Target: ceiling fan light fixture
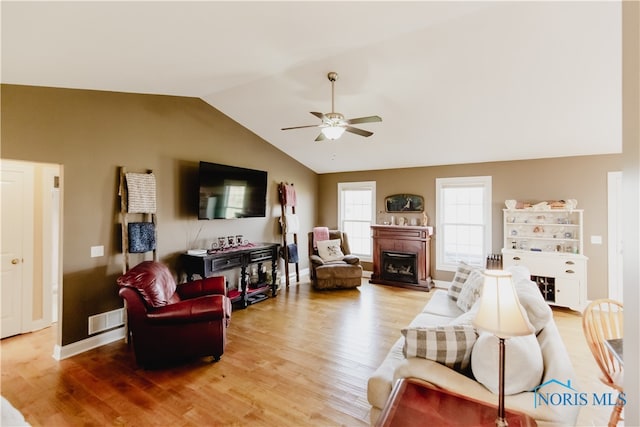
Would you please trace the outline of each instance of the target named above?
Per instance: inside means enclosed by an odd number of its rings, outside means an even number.
[[[321,129],[321,131],[327,139],[331,140],[335,140],[340,138],[345,131],[345,128],[341,126],[337,126],[333,125],[335,126],[328,126]]]
[[[373,135],[373,132],[352,126],[355,124],[379,122],[383,120],[378,116],[372,116],[353,118],[348,120],[340,113],[335,112],[334,105],[334,84],[338,77],[338,73],[330,72],[327,76],[331,83],[332,94],[331,99],[331,113],[309,112],[314,116],[322,120],[322,123],[315,125],[308,125],[282,128],[282,130],[287,130],[307,128],[321,128],[321,132],[314,141],[322,141],[326,139],[333,140],[339,139],[345,131],[361,136],[366,137]]]

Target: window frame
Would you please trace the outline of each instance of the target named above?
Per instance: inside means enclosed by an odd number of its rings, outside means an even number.
[[[356,182],[339,182],[337,187],[338,195],[338,219],[337,223],[340,230],[344,230],[344,209],[343,192],[349,190],[361,190],[365,189],[371,191],[371,219],[368,224],[373,225],[376,223],[376,181],[358,181]],[[360,254],[354,251],[353,254],[359,256],[361,261],[369,262],[373,262],[373,244],[371,234],[369,234],[370,242],[371,254]]]
[[[483,251],[479,267],[484,267],[484,261],[489,253],[491,253],[492,243],[492,176],[472,176],[468,177],[460,177],[436,178],[436,228],[437,232],[436,245],[436,270],[456,272],[458,261],[451,263],[445,262],[445,252],[444,247],[446,239],[445,235],[444,208],[443,192],[446,188],[457,187],[467,188],[479,186],[483,188],[483,204],[482,208],[483,212]]]

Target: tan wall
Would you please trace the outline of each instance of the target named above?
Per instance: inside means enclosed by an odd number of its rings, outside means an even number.
[[[280,242],[276,182],[287,181],[296,183],[302,231],[319,224],[337,226],[337,183],[344,181],[377,181],[377,205],[382,207],[385,196],[397,193],[423,194],[431,225],[435,214],[435,178],[491,174],[493,178],[493,248],[496,253],[502,246],[501,209],[506,198],[535,200],[575,198],[585,211],[585,253],[589,258],[589,299],[605,296],[607,287],[607,236],[606,183],[607,172],[621,170],[621,155],[612,155],[371,171],[317,175],[199,99],[176,97],[2,85],[2,158],[61,164],[64,168],[64,197],[62,345],[87,338],[87,316],[122,306],[114,282],[122,267],[118,218],[119,201],[116,195],[119,165],[133,170],[153,169],[158,177],[158,250],[160,259],[175,267],[179,254],[191,246],[206,246],[217,236],[244,234],[249,240]],[[200,221],[195,219],[195,187],[199,159],[269,171],[268,217],[263,219]],[[90,246],[105,245],[105,257],[90,258]],[[300,242],[301,269],[307,266],[306,243]],[[603,236],[603,245],[592,245],[588,239],[592,235]],[[451,273],[432,271],[436,279],[449,280]]]
[[[309,229],[314,222],[317,181],[316,174],[199,99],[191,98],[7,85],[1,85],[2,158],[63,165],[63,267],[62,346],[87,338],[87,316],[122,307],[122,302],[118,296],[115,281],[121,270],[118,185],[118,168],[125,165],[130,171],[153,169],[157,176],[158,194],[158,251],[160,259],[175,268],[178,256],[190,246],[205,246],[218,236],[242,234],[251,241],[281,242],[277,220],[280,211],[276,184],[281,181],[295,182],[302,229]],[[269,173],[267,218],[203,221],[196,220],[196,183],[199,160],[265,170]],[[90,246],[105,245],[105,257],[90,258]],[[301,247],[302,268],[306,267],[306,250]],[[191,242],[199,232],[198,243]]]
[[[548,159],[415,168],[365,171],[319,175],[318,224],[337,225],[337,182],[362,181],[376,181],[377,204],[379,217],[384,215],[384,197],[399,193],[410,193],[424,196],[426,212],[429,217],[429,225],[434,225],[435,213],[435,178],[474,176],[492,176],[492,193],[493,201],[492,218],[493,252],[499,252],[502,247],[502,211],[505,199],[514,199],[535,201],[572,198],[578,200],[578,207],[584,209],[585,254],[588,258],[588,299],[607,297],[607,172],[620,171],[622,167],[622,155],[599,155]],[[435,279],[450,280],[452,273],[433,270],[432,275]],[[590,235],[601,235],[604,244],[596,245],[590,243]],[[438,234],[436,229],[432,246],[432,265],[435,270],[435,240]]]

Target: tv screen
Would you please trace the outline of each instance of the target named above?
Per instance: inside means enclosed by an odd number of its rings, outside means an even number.
[[[224,219],[258,217],[266,217],[267,171],[262,171],[200,161],[199,166],[199,200],[198,215],[199,219]]]

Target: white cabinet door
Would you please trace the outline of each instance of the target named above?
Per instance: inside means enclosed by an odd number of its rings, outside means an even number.
[[[562,278],[556,278],[555,283],[555,304],[560,306],[569,307],[575,310],[580,310],[580,303],[579,299],[580,291],[580,282],[578,279]]]

